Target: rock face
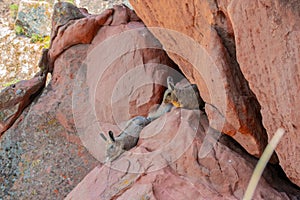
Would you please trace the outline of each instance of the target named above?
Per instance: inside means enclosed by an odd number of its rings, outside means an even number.
[[[300,1],[290,1],[286,2],[280,1],[255,1],[243,2],[233,1],[228,7],[228,13],[233,25],[233,30],[235,35],[237,58],[242,71],[252,90],[255,94],[262,108],[263,123],[268,133],[270,139],[280,125],[287,131],[276,150],[281,165],[289,178],[300,187],[300,137],[299,133],[300,121],[300,53],[299,49],[300,41]],[[255,13],[255,17],[249,17],[250,13]]]
[[[223,129],[238,141],[253,140],[246,144],[240,143],[250,152],[258,156],[266,142],[266,135],[253,134],[247,135],[250,126],[259,133],[264,133],[259,116],[259,107],[252,93],[233,59],[235,56],[230,39],[222,41],[218,34],[222,33],[218,19],[209,21],[209,12],[200,14],[206,17],[203,23],[215,22],[219,32],[209,29],[203,29],[203,35],[207,38],[200,44],[207,44],[204,50],[187,42],[184,37],[176,41],[172,55],[178,63],[186,63],[188,67],[182,68],[185,74],[198,85],[202,96],[208,102],[206,108],[207,114],[199,110],[189,110],[174,108],[142,129],[137,147],[123,154],[111,163],[102,164],[105,158],[105,143],[99,135],[100,131],[106,133],[110,130],[114,133],[122,133],[123,123],[136,116],[146,116],[155,104],[161,103],[166,84],[167,76],[179,76],[176,67],[163,50],[161,44],[153,36],[133,11],[123,6],[116,6],[99,15],[90,15],[83,9],[71,8],[78,11],[80,17],[68,18],[55,28],[50,49],[44,51],[41,67],[51,64],[52,79],[50,83],[36,99],[23,112],[13,125],[0,137],[0,198],[9,199],[93,199],[178,199],[242,199],[257,160],[244,151],[239,144],[226,135],[222,135],[213,128]],[[300,199],[300,190],[290,183],[278,168],[270,165],[266,169],[254,195],[254,199]],[[174,55],[178,49],[180,54],[197,49],[203,53],[201,57],[195,56],[190,59],[180,59]],[[187,61],[197,64],[199,61],[212,67],[203,72],[195,70]],[[226,66],[230,64],[236,76],[234,80],[230,79],[230,71]],[[215,8],[202,1],[203,8]],[[152,32],[158,35],[160,30]],[[169,36],[174,36],[172,32],[168,32]],[[231,93],[243,96],[231,96]],[[211,93],[213,89],[219,94]],[[222,103],[230,108],[222,107]],[[235,119],[237,124],[231,125]],[[44,68],[44,73],[50,68]],[[204,81],[202,77],[209,77]],[[205,88],[205,81],[209,82]],[[207,54],[213,57],[208,59]],[[187,3],[184,8],[189,8]]]
[[[119,123],[129,119],[138,115],[147,116],[149,110],[154,104],[161,103],[164,90],[165,91],[167,75],[178,74],[177,67],[162,49],[161,45],[145,27],[138,17],[126,7],[114,7],[114,17],[111,22],[111,29],[109,25],[100,29],[103,30],[97,34],[92,42],[92,50],[89,56],[90,63],[87,72],[87,76],[91,101],[97,105],[95,108],[98,120],[107,123]],[[120,44],[120,40],[127,42]],[[104,53],[102,49],[107,49]]]
[[[49,84],[42,93],[22,114],[10,128],[0,137],[0,199],[61,199],[69,193],[91,169],[100,163],[90,153],[100,160],[105,148],[100,138],[98,129],[94,130],[93,126],[97,128],[104,123],[110,120],[116,125],[120,122],[111,117],[106,120],[102,117],[108,108],[115,107],[116,119],[127,120],[138,113],[145,113],[155,104],[160,103],[164,88],[166,77],[173,74],[171,66],[176,67],[162,49],[158,41],[154,38],[135,14],[124,6],[117,6],[99,15],[90,15],[86,12],[84,17],[76,20],[65,27],[64,31],[57,31],[61,41],[53,42],[49,51],[44,51],[46,55],[54,49],[61,49],[60,53],[50,60],[44,57],[41,60],[41,65],[46,65],[48,61],[53,61],[52,78]],[[117,86],[116,80],[130,72],[131,69],[141,80],[145,79],[149,82],[124,82],[120,87],[129,93],[117,93],[118,97],[130,99],[130,103],[121,101],[121,105],[131,105],[126,107],[119,106],[118,102],[111,106],[112,97],[105,99],[114,89],[114,87],[109,91],[93,90],[100,86]],[[129,45],[129,38],[134,39],[129,48],[120,48],[120,37],[116,37],[105,43],[105,41],[113,35],[120,35]],[[113,60],[109,60],[106,53],[116,52],[116,49],[123,50]],[[95,60],[97,65],[93,66],[88,60],[95,55],[103,61]],[[116,133],[122,128],[109,124],[108,128]],[[97,107],[101,112],[95,114],[93,108],[95,108],[95,101],[101,101]],[[75,33],[81,33],[85,31],[86,37],[82,38],[78,34],[73,34],[68,29],[70,28]],[[104,70],[103,80],[99,80],[98,72]],[[103,49],[100,43],[110,45]],[[141,66],[139,71],[134,71],[134,67]],[[143,50],[144,46],[156,48]],[[141,28],[136,31],[131,32],[130,29]],[[158,67],[165,63],[168,67]],[[127,37],[123,32],[130,31]],[[100,65],[107,64],[104,60],[108,60],[110,65]],[[134,47],[140,43],[140,49]],[[107,116],[113,116],[111,111]],[[9,106],[17,102],[13,101]],[[82,119],[85,123],[80,123]]]
[[[115,199],[242,199],[246,188],[254,167],[256,163],[256,159],[248,155],[245,151],[241,150],[240,146],[227,136],[223,135],[210,153],[204,158],[200,158],[200,150],[205,137],[211,142],[217,139],[210,135],[205,135],[209,131],[207,116],[201,111],[197,112],[190,110],[186,110],[177,108],[151,123],[142,130],[141,139],[137,147],[131,152],[112,163],[94,168],[70,194],[65,198],[74,200],[79,199],[100,199],[104,200]],[[295,199],[300,196],[300,190],[294,189],[289,184],[284,181],[279,179],[279,174],[270,166],[260,181],[253,199]]]
[[[160,44],[144,26],[137,16],[133,12],[127,8],[122,6],[116,6],[109,25],[103,26],[94,38],[91,44],[87,58],[86,66],[83,66],[76,76],[77,82],[74,86],[73,103],[73,110],[76,126],[83,143],[98,160],[104,161],[105,148],[99,149],[99,143],[103,148],[105,144],[99,134],[101,132],[108,133],[109,129],[116,133],[120,133],[129,119],[138,115],[146,117],[152,107],[156,104],[161,103],[164,90],[165,90],[167,76],[176,74],[175,65],[161,48]],[[116,127],[111,127],[112,123]]]
[[[223,40],[217,28],[222,30],[223,26],[230,28],[231,25],[218,16],[212,16],[213,8],[217,13],[217,5],[210,5],[209,1],[204,1],[194,4],[187,1],[181,1],[175,6],[170,6],[168,1],[152,2],[141,1],[137,2],[131,2],[137,13],[143,20],[148,27],[160,27],[165,29],[150,29],[153,33],[161,42],[169,53],[170,57],[176,62],[189,81],[197,84],[203,100],[207,103],[205,108],[209,118],[212,127],[231,136],[239,142],[249,153],[258,157],[260,156],[267,143],[267,135],[262,125],[259,111],[260,107],[243,76],[235,59],[235,52],[231,52],[233,39],[229,32]],[[219,28],[218,19],[222,23]],[[180,16],[180,20],[173,20]],[[174,30],[169,32],[168,28]]]
[[[50,20],[52,12],[52,6],[50,3],[43,1],[44,2],[32,1],[20,1],[19,6],[19,8],[17,18],[15,24],[18,26],[22,27],[24,31],[23,34],[27,35],[28,36],[32,36],[33,34],[38,35],[41,37],[48,36],[50,36],[51,20]]]
[[[82,1],[77,1],[76,4],[78,7],[82,7],[85,8],[91,13],[95,14],[100,13],[107,9],[119,4],[124,4],[128,7],[132,9],[130,4],[129,4],[128,0],[113,0],[99,1],[81,0]]]
[[[288,177],[300,187],[300,158],[299,154],[300,142],[298,131],[300,115],[297,111],[299,107],[299,51],[299,1],[259,1],[243,2],[232,0],[209,1],[193,2],[186,0],[173,2],[165,1],[130,1],[140,18],[150,27],[156,26],[179,31],[172,34],[165,30],[150,29],[163,45],[172,59],[176,62],[189,80],[197,84],[203,98],[207,102],[206,109],[211,126],[231,136],[245,148],[251,154],[259,156],[264,148],[268,139],[272,137],[277,128],[282,127],[287,131],[276,150],[280,163]],[[190,37],[193,42],[187,43],[186,36]]]
[[[67,51],[57,61],[56,70],[53,74],[53,78],[50,84],[43,92],[41,96],[24,111],[11,128],[6,131],[0,138],[0,197],[4,199],[60,199],[64,196],[94,167],[100,163],[91,156],[83,146],[77,134],[72,115],[72,85],[74,80],[72,78],[80,66],[86,54],[87,45],[79,45]]]
[[[108,17],[112,15],[112,10],[107,10],[101,15],[88,15],[88,13],[82,13],[81,10],[72,4],[67,2],[59,2],[54,5],[54,9],[52,18],[52,22],[51,41],[50,48],[48,52],[48,67],[50,72],[52,72],[54,63],[57,57],[65,50],[74,45],[82,43],[86,44],[90,43],[101,26],[107,21]],[[81,26],[81,29],[77,28]]]
[[[0,136],[10,127],[21,114],[28,104],[29,104],[33,101],[34,97],[38,95],[45,85],[46,79],[46,74],[42,74],[36,76],[29,80],[24,80],[17,83],[11,85],[4,89],[0,93]]]

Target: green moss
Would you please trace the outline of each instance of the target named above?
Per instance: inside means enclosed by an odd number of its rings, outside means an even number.
[[[66,2],[71,3],[75,5],[75,1],[73,0],[66,0]]]
[[[50,36],[46,36],[45,38],[44,36],[44,42],[43,40],[44,46],[44,48],[48,48],[46,49],[50,48]]]
[[[12,4],[9,6],[10,12],[11,17],[16,18],[18,11],[18,5],[16,4]]]
[[[44,44],[44,48],[49,48],[50,46],[50,36],[42,36],[38,34],[33,33],[31,36],[31,42],[34,43],[40,43]]]
[[[15,26],[15,31],[17,35],[24,35],[25,33],[24,29],[20,26],[18,25]]]
[[[13,80],[7,83],[5,83],[1,86],[6,87],[7,87],[20,81],[19,79],[14,79],[16,80]]]
[[[39,35],[40,34],[35,34],[34,32],[31,36],[31,42],[33,43],[42,42],[44,39],[44,37]]]
[[[12,4],[8,7],[10,7],[10,11],[18,11],[18,5],[16,4]]]

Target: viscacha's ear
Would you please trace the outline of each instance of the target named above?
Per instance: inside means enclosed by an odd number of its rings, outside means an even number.
[[[100,133],[100,135],[104,141],[107,141],[107,139],[103,133]]]
[[[168,76],[167,79],[167,85],[169,90],[173,91],[175,87],[173,79],[171,76]]]
[[[115,139],[112,131],[109,131],[109,136],[112,142],[115,142]]]
[[[167,89],[164,94],[163,99],[163,103],[169,103],[169,102],[171,95],[172,91],[169,89]]]

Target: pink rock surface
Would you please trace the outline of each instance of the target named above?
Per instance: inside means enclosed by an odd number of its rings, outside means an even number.
[[[46,74],[40,74],[42,75],[37,74],[37,75],[29,80],[23,80],[9,86],[3,89],[0,93],[0,137],[6,130],[10,128],[26,107],[33,101],[35,96],[39,94],[45,85],[46,79]]]
[[[16,121],[13,126],[4,133],[0,139],[0,167],[0,196],[4,199],[60,199],[67,195],[81,180],[89,171],[100,163],[84,148],[80,139],[77,134],[72,113],[72,86],[75,80],[71,77],[74,77],[86,54],[87,46],[83,45],[78,45],[67,50],[56,62],[53,78],[50,83],[40,96],[24,110],[22,114]]]
[[[167,76],[175,73],[176,66],[170,59],[162,48],[161,44],[153,36],[135,14],[126,7],[119,6],[115,6],[111,24],[108,26],[103,26],[93,40],[88,60],[87,76],[87,81],[90,89],[89,92],[91,103],[96,105],[95,110],[97,114],[97,119],[101,122],[118,124],[138,115],[143,116],[147,116],[149,110],[154,104],[161,103],[162,99],[162,95],[165,89]]]
[[[164,28],[159,30],[150,28],[150,30],[161,42],[171,58],[177,63],[182,71],[191,83],[196,83],[203,99],[206,103],[206,110],[212,127],[231,136],[243,146],[249,153],[258,157],[260,156],[267,143],[267,135],[261,122],[260,107],[255,97],[249,88],[247,82],[244,77],[235,58],[234,45],[233,37],[230,32],[224,32],[231,29],[231,24],[227,21],[221,10],[218,10],[218,5],[210,1],[192,2],[188,0],[172,2],[172,7],[169,1],[164,0],[162,1],[131,1],[132,5],[135,9],[138,15],[148,27],[157,27]]]
[[[93,109],[94,88],[101,87],[103,83],[107,88],[123,75],[140,65],[143,73],[139,74],[142,79],[149,75],[151,84],[145,85],[132,81],[130,87],[134,86],[128,98],[130,102],[123,103],[114,105],[118,119],[127,120],[133,115],[146,113],[151,106],[160,102],[166,78],[170,74],[168,70],[173,68],[167,66],[166,70],[158,71],[156,66],[165,65],[176,66],[173,62],[169,59],[159,43],[142,24],[134,13],[124,6],[116,6],[112,15],[112,9],[106,11],[102,14],[93,16],[85,14],[85,18],[75,19],[63,29],[59,29],[49,51],[45,50],[39,65],[45,73],[49,71],[46,65],[53,61],[52,78],[48,86],[39,97],[17,120],[14,124],[0,139],[0,197],[7,199],[61,199],[93,168],[98,165],[105,148],[100,138],[98,129],[93,130],[93,126],[98,128],[97,123],[101,122],[102,131],[113,130],[116,134],[120,130],[120,126],[109,124],[104,120],[102,108],[110,107],[111,99],[104,99],[112,91],[95,93],[96,99],[101,101],[101,107],[97,106],[96,115]],[[144,28],[134,32],[135,37],[131,34],[126,38],[133,38],[136,43],[131,44],[147,44],[145,49],[128,49],[109,67],[110,73],[104,73],[104,79],[99,86],[97,78],[91,78],[99,69],[93,69],[87,64],[90,54],[102,42],[114,34],[117,35],[125,31],[141,27]],[[100,49],[100,55],[106,55],[105,52],[116,51],[121,45],[123,40],[111,40],[109,48]],[[32,79],[27,89],[26,98],[21,99],[21,103],[29,98],[35,85],[31,83]],[[13,102],[8,105],[4,102],[3,106],[9,106],[19,99],[12,98]],[[52,55],[52,60],[46,58],[47,53]],[[147,49],[147,45],[153,47],[159,49]],[[106,63],[105,59],[98,63]],[[131,107],[121,107],[127,104]],[[125,39],[122,44],[127,44]],[[17,91],[12,90],[12,95]],[[81,119],[85,123],[79,123]],[[114,115],[110,112],[108,116]],[[98,159],[94,158],[91,153]]]
[[[74,85],[73,102],[73,111],[76,127],[84,144],[97,159],[103,161],[105,149],[99,149],[99,146],[104,147],[104,143],[99,135],[100,131],[106,134],[109,130],[109,124],[114,124],[113,131],[118,135],[122,130],[128,120],[135,116],[147,116],[150,109],[156,104],[161,103],[167,76],[174,74],[176,67],[163,50],[160,44],[129,9],[122,6],[116,6],[112,18],[113,25],[107,25],[102,27],[93,40],[89,48],[85,64],[75,77],[78,84]],[[126,20],[121,18],[125,16]]]
[[[144,26],[135,14],[124,6],[114,7],[111,15],[92,39],[90,44],[82,44],[80,39],[76,45],[66,47],[55,59],[51,82],[36,101],[22,113],[16,122],[0,139],[0,198],[9,199],[83,199],[242,199],[257,160],[251,156],[229,137],[221,134],[209,126],[223,130],[237,140],[250,152],[260,152],[264,144],[265,135],[256,135],[238,134],[237,130],[246,133],[251,126],[260,133],[260,115],[256,119],[259,108],[258,104],[254,103],[255,99],[237,68],[232,69],[235,76],[232,81],[226,64],[234,62],[233,46],[229,45],[233,30],[228,20],[222,18],[229,15],[225,12],[229,2],[225,1],[216,6],[212,3],[202,1],[195,4],[204,9],[199,18],[185,17],[180,18],[189,19],[194,23],[180,28],[181,20],[177,19],[178,23],[173,25],[179,29],[189,30],[193,27],[199,28],[198,19],[204,20],[202,30],[205,38],[199,42],[205,46],[206,53],[196,59],[201,60],[209,66],[203,77],[183,59],[172,55],[178,63],[185,63],[188,67],[182,68],[185,74],[197,83],[206,100],[211,98],[211,103],[206,106],[207,115],[200,111],[175,109],[149,124],[143,130],[137,147],[125,153],[110,165],[103,165],[98,162],[103,161],[105,146],[99,135],[100,130],[105,133],[109,130],[116,132],[123,128],[123,122],[136,115],[145,115],[153,104],[160,103],[163,90],[161,84],[171,72],[174,65],[162,50],[160,44]],[[254,199],[300,199],[300,190],[290,183],[276,166],[269,165],[266,169],[255,192]],[[177,40],[176,48],[187,52],[193,46],[185,46],[184,40]],[[176,6],[183,6],[183,11],[194,12],[190,4],[182,4],[178,1]],[[223,21],[230,36],[223,38],[220,29]],[[216,33],[208,24],[214,24],[221,38]],[[174,19],[167,9],[164,17]],[[190,32],[194,38],[199,37],[199,32]],[[168,65],[167,69],[158,67],[160,63]],[[215,19],[211,16],[211,12],[215,14],[220,17]],[[215,11],[219,8],[224,10],[223,14]],[[212,56],[213,60],[208,59],[207,54]],[[219,70],[219,74],[214,73],[215,68]],[[203,80],[204,76],[212,80]],[[84,17],[91,16],[85,12]],[[229,66],[238,67],[236,63]],[[232,93],[241,96],[231,96]],[[178,7],[174,12],[179,12]],[[226,43],[226,48],[221,46]]]
[[[269,138],[272,138],[277,129],[281,127],[285,129],[286,133],[276,149],[280,164],[289,178],[300,187],[300,136],[299,132],[300,122],[300,70],[300,53],[299,49],[300,43],[300,22],[299,18],[300,14],[300,1],[290,1],[284,2],[279,0],[273,1],[247,1],[243,2],[232,0],[228,6],[228,12],[233,28],[236,44],[237,59],[240,65],[240,67],[252,90],[255,94],[262,108],[261,111],[263,119],[263,124],[267,131]]]
[[[82,43],[82,44],[86,44],[90,43],[96,34],[99,29],[106,21],[112,13],[112,10],[107,10],[100,15],[91,15],[87,16],[84,18],[72,21],[74,23],[69,23],[66,25],[59,28],[56,36],[52,42],[52,45],[50,49],[49,54],[50,59],[55,60],[57,57],[59,55],[66,49],[74,45]]]
[[[208,130],[208,121],[205,113],[188,110],[174,109],[171,112],[154,121],[144,128],[141,134],[141,139],[137,147],[131,151],[124,154],[117,160],[110,164],[106,164],[95,168],[88,174],[66,198],[67,199],[140,199],[242,199],[244,193],[256,162],[256,160],[250,156],[231,140],[228,136],[224,135],[221,138],[210,150],[207,156],[200,158],[201,147]],[[272,167],[268,167],[261,180],[255,192],[254,199],[283,199],[296,198],[300,191],[292,188],[290,183],[276,177],[278,175]],[[213,143],[215,139],[210,134],[206,139]]]
[[[89,49],[89,53],[87,57],[87,80],[89,88],[89,99],[96,112],[97,121],[104,123],[108,122],[113,123],[119,123],[137,115],[142,115],[146,116],[151,106],[161,101],[161,93],[163,92],[166,78],[170,74],[175,73],[176,65],[169,58],[162,48],[161,44],[153,37],[133,11],[124,6],[114,6],[115,8],[104,11],[101,15],[86,15],[84,18],[80,13],[74,16],[80,15],[80,19],[73,19],[67,16],[65,21],[61,22],[57,18],[58,24],[54,26],[57,30],[53,32],[53,36],[51,46],[48,53],[50,69],[52,72],[52,64],[61,53],[72,46],[78,44],[92,43]],[[80,12],[77,8],[67,4],[65,9],[70,12],[73,10]],[[60,12],[56,13],[59,17]],[[101,28],[101,30],[97,32]]]
[[[106,23],[110,23],[109,18],[112,14],[114,10],[109,9],[98,15],[88,15],[85,10],[82,9],[82,11],[70,3],[64,2],[60,2],[54,5],[54,13],[52,19],[52,28],[51,41],[50,48],[48,52],[48,62],[49,71],[52,72],[54,63],[57,57],[65,50],[74,45],[79,44],[89,44],[92,40],[100,28],[102,26]]]

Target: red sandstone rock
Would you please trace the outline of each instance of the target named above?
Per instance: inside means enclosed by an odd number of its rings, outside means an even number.
[[[207,104],[206,110],[212,126],[230,135],[244,147],[250,154],[259,155],[266,144],[266,137],[264,129],[261,124],[261,118],[259,112],[261,106],[262,122],[267,131],[269,140],[281,125],[287,132],[276,150],[282,167],[290,179],[300,187],[300,158],[299,154],[300,150],[299,134],[297,134],[300,118],[299,111],[299,69],[299,10],[300,6],[299,1],[290,1],[284,2],[279,0],[273,1],[239,1],[231,0],[191,2],[187,0],[172,2],[175,6],[170,6],[168,1],[130,1],[147,26],[156,26],[173,29],[189,36],[202,46],[207,54],[198,60],[204,60],[202,65],[196,65],[192,67],[177,56],[170,53],[176,45],[182,48],[184,44],[173,44],[172,35],[159,34],[152,30],[177,64],[192,82],[196,82],[204,100],[213,105]],[[251,94],[243,76],[244,75],[256,97]],[[188,57],[194,50],[189,50],[184,56]],[[197,69],[202,76],[196,74]],[[184,50],[193,48],[187,46]]]
[[[125,22],[129,19],[135,20],[137,19],[128,8],[121,6],[116,6],[114,12],[112,22],[114,25],[102,27],[92,42],[91,51],[88,56],[87,81],[90,88],[89,92],[91,104],[95,105],[95,109],[98,122],[107,122],[117,124],[138,115],[147,116],[150,108],[155,104],[161,103],[163,93],[165,89],[167,76],[176,72],[176,67],[163,50],[161,45],[145,27],[143,23],[139,21],[133,21]]]
[[[256,162],[256,160],[243,151],[228,137],[223,135],[220,140],[208,154],[205,158],[199,158],[200,149],[207,131],[208,131],[208,121],[205,113],[182,109],[173,109],[171,112],[156,120],[144,128],[141,134],[141,138],[137,147],[132,151],[125,154],[111,164],[97,167],[88,174],[65,199],[130,199],[134,197],[133,199],[242,199],[244,193]],[[291,187],[290,183],[285,183],[277,177],[275,171],[269,166],[267,171],[263,176],[258,186],[254,196],[255,199],[286,199],[299,197],[300,191]],[[209,141],[213,142],[216,139],[210,136]]]
[[[0,136],[9,128],[12,126],[12,125],[21,114],[26,107],[33,101],[35,96],[37,96],[40,91],[44,86],[46,81],[46,75],[42,73],[42,74],[36,76],[29,80],[23,80],[9,86],[2,90],[0,94]]]
[[[71,41],[71,33],[66,40],[62,37],[60,43],[53,42],[49,51],[59,48],[64,50],[56,57],[50,83],[36,102],[31,105],[21,116],[14,125],[0,139],[0,181],[0,196],[9,199],[43,199],[47,198],[54,199],[61,199],[93,168],[99,163],[90,153],[100,160],[105,151],[98,151],[104,147],[99,134],[100,129],[92,129],[100,126],[103,131],[113,130],[116,134],[120,131],[119,120],[128,120],[132,115],[145,114],[152,105],[160,103],[164,88],[161,84],[165,84],[166,77],[171,74],[169,66],[174,67],[174,63],[169,59],[159,43],[144,26],[133,12],[121,6],[113,13],[117,16],[112,15],[104,23],[103,15],[97,15],[94,19],[100,18],[101,27],[96,36],[92,37],[96,33],[85,30],[81,31],[91,35],[85,36],[93,39],[92,44],[82,44],[84,40],[78,40],[78,35],[73,34],[76,45],[71,46],[63,41]],[[118,119],[114,125],[103,122],[111,120],[112,111],[103,114],[102,109],[110,108],[111,99],[110,94],[112,90],[103,93],[99,88],[95,94],[93,88],[104,86],[111,89],[110,84],[115,87],[118,79],[127,74],[132,75],[138,75],[137,79],[120,85],[127,93],[118,92],[121,103],[114,103],[114,117]],[[119,40],[113,39],[108,43],[108,47],[100,49],[98,58],[105,56],[103,60],[95,60],[99,68],[93,69],[88,63],[89,53],[96,52],[95,49],[103,42],[113,35],[119,35],[128,30],[133,30],[137,28],[141,28]],[[99,83],[97,77],[93,77],[101,68],[101,63],[106,70],[107,53],[114,52],[121,49],[121,45],[128,45],[128,38],[133,40],[129,49],[124,47],[122,53],[109,66],[109,70],[103,75],[104,80]],[[86,18],[76,20],[74,24],[65,27],[64,33],[68,33],[69,28],[75,32],[81,30],[82,26],[75,26],[80,20],[84,20],[88,23],[88,14]],[[39,66],[45,74],[48,70],[46,66],[48,61],[45,57],[47,50],[45,50]],[[94,95],[101,104],[96,104],[97,112],[95,113],[92,106]],[[140,74],[133,70],[140,65]],[[161,64],[168,66],[158,70]],[[107,119],[100,117],[104,115],[111,116]],[[147,80],[149,84],[144,84],[143,79]],[[108,25],[114,20],[114,26]],[[123,16],[127,16],[124,24]],[[158,49],[146,49],[152,47]],[[135,73],[129,73],[131,69]],[[108,10],[106,14],[112,11]]]
[[[187,0],[172,2],[174,6],[170,6],[170,1],[131,1],[132,5],[140,17],[148,27],[158,27],[175,30],[176,32],[165,30],[149,29],[161,42],[171,58],[177,63],[185,75],[192,83],[196,83],[203,99],[206,103],[206,109],[210,122],[211,126],[231,136],[239,142],[249,153],[258,157],[260,156],[267,143],[267,135],[262,125],[259,110],[259,105],[249,87],[231,53],[228,49],[224,40],[218,31],[213,28],[217,19],[213,19],[212,8],[218,9],[211,1],[204,1],[193,3]]]
[[[108,26],[114,19],[114,14],[109,18],[94,38],[91,44],[84,45],[80,44],[66,49],[55,61],[55,65],[51,82],[39,99],[26,110],[12,128],[7,131],[0,139],[0,189],[0,196],[9,199],[31,198],[44,199],[62,199],[76,185],[78,186],[68,195],[67,199],[130,199],[138,197],[146,199],[232,199],[241,199],[249,180],[257,160],[251,157],[229,138],[223,134],[217,143],[218,132],[208,127],[208,120],[205,114],[200,111],[192,111],[176,109],[151,123],[143,130],[138,146],[112,163],[112,170],[106,166],[93,168],[98,162],[84,149],[87,148],[98,160],[102,159],[105,149],[103,142],[99,136],[99,126],[104,132],[111,130],[115,131],[123,127],[102,122],[107,118],[99,108],[108,109],[110,101],[100,99],[113,94],[121,95],[117,89],[126,89],[128,83],[134,83],[129,96],[131,109],[127,107],[128,101],[123,98],[113,106],[118,110],[113,111],[108,110],[108,113],[117,113],[121,120],[135,115],[135,107],[142,105],[143,109],[138,110],[137,114],[141,114],[155,103],[160,102],[158,97],[162,95],[162,87],[153,84],[148,88],[136,80],[125,79],[118,87],[118,80],[121,74],[129,74],[136,78],[144,77],[151,74],[151,80],[162,81],[169,72],[161,71],[157,74],[156,61],[170,62],[160,50],[143,49],[132,52],[125,51],[132,48],[129,38],[134,38],[136,47],[152,46],[156,48],[161,46],[146,29],[140,29],[129,37],[124,37],[123,31],[143,26],[127,8],[117,7],[116,16],[123,16],[127,19],[115,19],[116,26]],[[300,198],[300,191],[281,177],[276,169],[268,167],[265,172],[255,194],[255,199],[295,199]],[[142,76],[135,71],[139,63],[145,71]],[[155,95],[156,101],[149,101],[154,97],[143,99],[144,93]],[[112,59],[111,53],[122,55],[120,59]],[[116,85],[117,94],[113,92],[110,84]],[[211,125],[219,126],[218,121],[211,121]],[[91,168],[95,169],[80,182]],[[89,58],[94,55],[98,58],[89,62]],[[190,49],[181,44],[177,44],[185,50]],[[98,69],[93,69],[93,63],[98,65]],[[203,145],[206,155],[203,157]],[[212,111],[215,106],[209,105]],[[99,51],[95,51],[98,47],[102,47]],[[229,130],[236,129],[229,126]],[[123,40],[117,39],[119,35]],[[136,85],[143,86],[138,89]],[[101,71],[103,76],[98,76]],[[104,85],[111,89],[105,89]],[[203,13],[206,17],[210,15]],[[144,105],[139,102],[146,102]]]
[[[299,32],[300,24],[300,2],[298,1],[246,1],[242,2],[233,0],[228,6],[228,14],[232,24],[236,43],[236,50],[237,58],[244,76],[248,80],[250,87],[255,94],[262,108],[261,111],[263,119],[263,123],[268,133],[269,138],[272,138],[277,129],[281,127],[285,129],[286,133],[279,144],[276,150],[280,163],[288,177],[300,187],[300,133],[299,135],[300,121],[300,55],[299,49],[300,43],[300,36]]]
[[[83,143],[98,160],[104,161],[104,151],[99,150],[99,144],[104,146],[105,144],[99,134],[101,132],[108,133],[107,124],[114,124],[113,133],[119,134],[124,127],[126,122],[133,117],[138,116],[147,116],[152,106],[161,102],[165,88],[167,76],[171,75],[175,73],[175,66],[164,51],[159,43],[144,26],[143,22],[137,21],[130,21],[124,25],[123,15],[128,20],[136,20],[136,17],[126,7],[120,6],[114,12],[112,19],[114,25],[108,25],[101,28],[89,47],[86,63],[78,73],[76,77],[78,84],[74,85],[73,102],[73,112],[77,130]]]
[[[112,15],[113,10],[106,10],[99,15],[87,15],[83,18],[77,19],[78,20],[71,19],[67,22],[61,26],[57,25],[54,27],[58,30],[53,31],[56,35],[52,35],[51,44],[48,54],[49,66],[49,70],[52,71],[53,65],[57,57],[65,50],[74,45],[79,44],[89,44],[92,40],[98,31],[100,27],[106,23],[108,18]]]
[[[95,105],[98,121],[104,122],[119,123],[137,115],[147,115],[150,108],[153,104],[160,102],[161,96],[152,94],[159,94],[163,93],[165,81],[167,76],[175,72],[169,72],[171,68],[175,68],[174,64],[163,50],[161,45],[151,34],[133,11],[124,6],[114,6],[113,10],[106,10],[100,15],[87,15],[86,17],[75,20],[71,19],[67,22],[60,22],[61,26],[57,25],[57,34],[55,35],[48,53],[51,72],[51,65],[60,54],[74,44],[89,43],[93,40],[90,50],[92,52],[87,58],[93,62],[88,64],[94,67],[88,67],[87,75],[90,91],[91,104]],[[126,46],[120,49],[120,41],[125,41]],[[104,45],[100,46],[105,41],[109,41],[107,46]],[[94,37],[98,30],[103,25],[101,31]],[[78,8],[71,7],[72,11]],[[115,38],[111,39],[110,38],[116,34]],[[103,70],[103,74],[98,72]],[[127,31],[128,33],[120,34]],[[131,81],[128,81],[128,76]],[[107,63],[109,61],[114,63]],[[119,56],[116,52],[120,53]]]
[[[5,181],[0,181],[0,196],[5,199],[30,199],[34,198],[41,199],[60,199],[67,195],[69,191],[75,187],[86,174],[100,162],[93,158],[83,146],[77,134],[72,113],[72,87],[69,87],[74,84],[74,77],[86,55],[87,46],[83,45],[78,45],[69,49],[57,60],[53,74],[53,78],[50,83],[38,99],[29,106],[16,121],[13,126],[4,133],[0,139],[0,179]]]

